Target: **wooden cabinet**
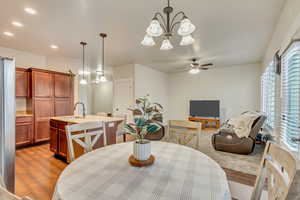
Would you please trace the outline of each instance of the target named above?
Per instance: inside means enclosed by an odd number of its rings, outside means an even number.
[[[33,140],[33,130],[32,132],[33,126],[32,121],[33,121],[32,117],[28,116],[29,117],[17,117],[16,120],[16,147],[18,147],[32,144]]]
[[[34,101],[35,127],[34,142],[38,142],[47,141],[50,139],[50,118],[54,116],[53,98],[35,98]]]
[[[25,97],[29,96],[28,83],[28,73],[26,69],[18,68],[16,68],[16,90],[15,88],[16,97]]]
[[[57,116],[62,116],[73,115],[74,111],[73,113],[73,106],[72,108],[73,103],[71,102],[71,98],[55,98],[54,103],[54,115]]]
[[[70,97],[71,83],[70,77],[64,74],[54,74],[54,97]]]
[[[46,71],[32,71],[32,84],[33,96],[36,97],[47,97],[45,98],[53,97],[53,92],[54,88],[53,85],[53,74]]]

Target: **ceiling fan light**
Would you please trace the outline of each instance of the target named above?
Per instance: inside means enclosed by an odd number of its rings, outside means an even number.
[[[181,41],[180,44],[182,46],[187,46],[192,44],[196,41],[195,40],[191,35],[186,35],[188,36],[183,36]]]
[[[189,71],[190,74],[198,74],[200,71],[200,69],[196,67],[192,67]]]
[[[192,34],[195,30],[196,28],[191,22],[188,18],[184,18],[181,22],[180,26],[178,30],[178,34],[181,36],[186,36]]]
[[[80,82],[81,85],[87,85],[87,80],[85,79],[81,79]]]
[[[155,41],[154,41],[153,37],[152,37],[147,34],[146,34],[142,42],[140,43],[144,46],[154,46],[155,45]]]
[[[171,43],[169,39],[164,39],[161,46],[160,50],[168,50],[173,49],[173,45]]]
[[[163,34],[163,30],[158,20],[157,19],[153,19],[150,24],[148,28],[147,29],[147,34],[152,37],[158,37],[162,35]]]

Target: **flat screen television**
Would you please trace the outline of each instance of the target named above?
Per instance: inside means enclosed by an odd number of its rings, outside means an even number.
[[[210,117],[219,118],[220,116],[220,101],[218,100],[191,100],[190,103],[190,116],[197,117]]]

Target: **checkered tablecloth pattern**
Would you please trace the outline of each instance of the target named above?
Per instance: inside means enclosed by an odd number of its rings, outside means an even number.
[[[55,191],[53,196],[53,200],[231,200],[227,179],[225,174],[221,167],[211,159],[202,153],[191,148],[176,144],[161,142],[152,142],[152,153],[156,158],[155,162],[152,166],[141,168],[132,167],[128,162],[128,158],[133,150],[133,143],[123,143],[109,146],[96,150],[85,155],[76,160],[65,169],[58,180]]]

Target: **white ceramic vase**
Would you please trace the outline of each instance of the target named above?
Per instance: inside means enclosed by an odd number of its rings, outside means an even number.
[[[148,160],[151,154],[151,142],[149,140],[145,140],[141,141],[137,140],[133,143],[133,154],[136,160],[143,161]]]

